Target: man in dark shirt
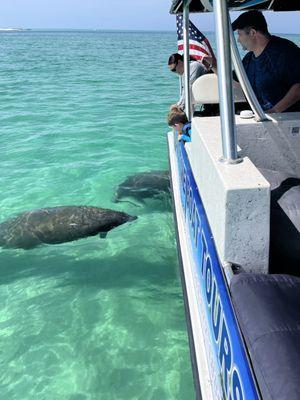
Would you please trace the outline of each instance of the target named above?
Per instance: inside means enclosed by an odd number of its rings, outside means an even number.
[[[265,18],[261,12],[257,11],[249,11],[240,15],[232,24],[233,31],[238,30],[238,42],[242,45],[243,49],[249,51],[243,59],[243,64],[250,82],[259,102],[264,110],[269,113],[291,111],[300,111],[300,49],[297,45],[290,41],[276,36],[270,35]]]

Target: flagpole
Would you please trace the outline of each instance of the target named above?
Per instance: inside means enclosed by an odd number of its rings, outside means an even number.
[[[189,58],[190,60],[189,53],[189,5],[191,0],[183,0],[183,29],[184,51],[184,76],[185,98],[185,112],[189,121],[191,120],[192,114],[191,104],[190,83],[190,65]]]

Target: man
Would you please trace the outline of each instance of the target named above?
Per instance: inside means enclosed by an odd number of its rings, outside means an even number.
[[[181,94],[179,101],[175,104],[183,110],[185,109],[185,101],[184,78],[184,65],[183,56],[178,53],[173,53],[169,58],[168,63],[168,67],[171,72],[175,72],[180,76]],[[194,60],[190,60],[190,87],[196,79],[207,72],[207,70],[205,66],[199,62]]]
[[[298,46],[289,40],[270,35],[265,18],[261,12],[255,10],[246,12],[240,15],[232,24],[233,31],[238,30],[238,42],[242,45],[243,49],[249,51],[243,59],[243,64],[250,82],[259,102],[264,110],[269,113],[279,112],[300,111],[300,50]]]

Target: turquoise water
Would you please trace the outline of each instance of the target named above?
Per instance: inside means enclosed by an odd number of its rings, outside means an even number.
[[[25,210],[62,205],[91,205],[121,210],[140,217],[133,224],[122,226],[111,232],[105,240],[93,237],[65,244],[41,247],[31,250],[0,250],[0,398],[8,400],[46,399],[75,400],[106,399],[194,399],[194,393],[181,287],[179,277],[173,220],[168,197],[163,202],[149,201],[145,205],[124,203],[113,204],[112,199],[116,186],[131,173],[168,168],[165,134],[167,130],[165,118],[169,104],[177,99],[178,82],[166,69],[166,57],[176,49],[175,36],[167,33],[93,32],[32,32],[0,34],[1,67],[0,72],[0,104],[1,186],[0,199],[1,221]]]
[[[168,197],[162,201],[149,201],[145,204],[112,203],[115,187],[130,174],[168,168],[165,134],[167,130],[165,122],[168,106],[178,99],[178,80],[165,68],[168,55],[176,50],[175,34],[146,32],[32,32],[0,33],[0,128],[1,162],[0,221],[26,210],[62,205],[91,205],[121,210],[140,217],[134,223],[122,226],[111,232],[105,240],[93,237],[70,243],[40,247],[29,251],[0,249],[0,398],[8,400],[96,400],[100,399],[189,400],[195,397],[194,393],[175,241],[174,226]],[[300,43],[299,36],[287,36]]]

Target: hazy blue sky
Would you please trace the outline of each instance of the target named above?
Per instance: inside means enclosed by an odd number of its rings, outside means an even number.
[[[175,21],[174,16],[170,16],[168,12],[171,4],[171,0],[0,0],[0,27],[49,28],[55,28],[59,29],[63,28],[110,29],[123,29],[164,30],[173,30],[175,27]],[[300,12],[295,13],[267,13],[267,18],[271,32],[300,33]],[[192,15],[191,18],[202,31],[213,30],[213,21],[212,16],[207,14],[201,15]]]

